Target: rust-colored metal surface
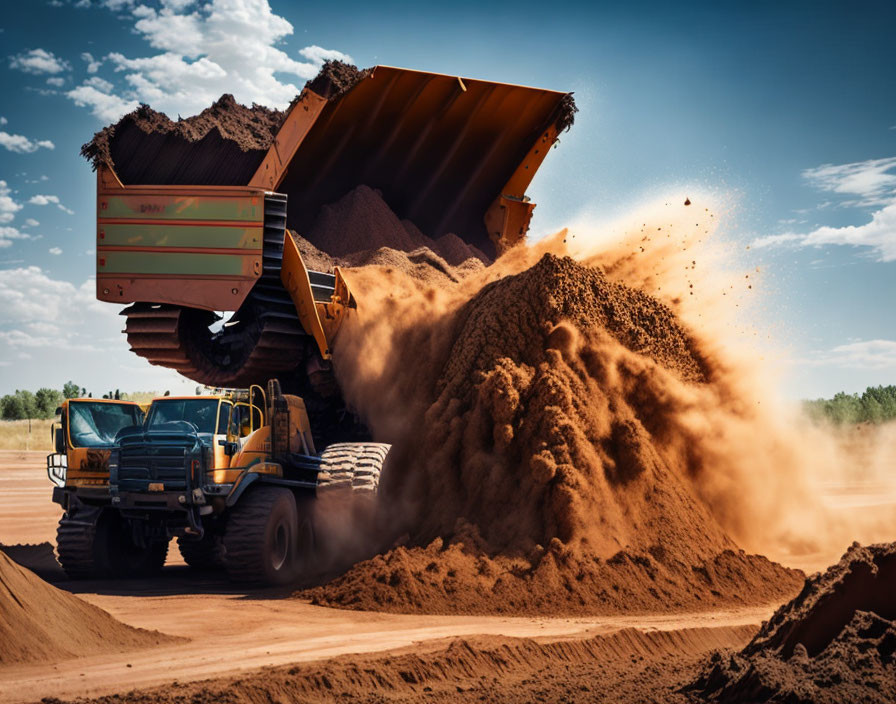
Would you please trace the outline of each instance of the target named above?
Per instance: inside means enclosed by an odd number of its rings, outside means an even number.
[[[282,283],[292,299],[303,328],[314,340],[322,359],[330,359],[332,342],[349,308],[355,302],[338,267],[332,276],[316,272],[314,282],[306,267],[293,237],[287,232],[284,243],[281,276]]]
[[[125,303],[143,301],[181,305],[210,310],[237,310],[262,273],[264,214],[264,190],[245,187],[178,186],[121,186],[110,167],[102,166],[98,169],[97,218],[97,298],[102,301]]]
[[[299,144],[277,189],[290,197],[288,227],[307,235],[321,206],[335,201],[360,183],[378,189],[398,217],[410,219],[431,238],[450,232],[493,255],[518,241],[529,220],[513,214],[492,219],[502,229],[505,223],[512,230],[486,230],[484,218],[491,207],[504,208],[503,195],[521,199],[557,134],[567,93],[383,66],[378,66],[348,92],[328,102]],[[307,91],[293,113],[307,101],[315,101],[316,95]]]

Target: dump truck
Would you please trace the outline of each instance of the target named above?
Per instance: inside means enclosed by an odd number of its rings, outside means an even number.
[[[355,298],[342,269],[310,270],[301,254],[298,236],[308,234],[322,209],[362,185],[376,190],[395,215],[434,239],[452,233],[492,258],[523,241],[535,206],[525,192],[559,135],[571,125],[576,106],[568,93],[384,66],[362,71],[329,62],[290,106],[266,150],[245,150],[214,128],[197,141],[124,121],[101,133],[81,151],[93,159],[97,172],[97,299],[122,305],[128,344],[137,355],[206,386],[247,390],[206,399],[159,399],[150,407],[145,424],[120,432],[110,459],[110,515],[130,550],[129,573],[158,569],[169,537],[175,535],[185,560],[195,566],[225,566],[233,579],[276,583],[285,581],[308,552],[310,503],[335,487],[375,487],[389,446],[373,443],[364,424],[345,403],[332,364],[334,345],[345,320],[364,304]],[[215,402],[219,414],[188,419],[187,408]],[[164,415],[179,403],[185,416],[177,420]],[[267,384],[264,403],[253,388]],[[251,433],[240,434],[247,413]]]
[[[561,132],[571,124],[575,106],[569,93],[382,66],[354,73],[350,81],[326,70],[309,82],[287,112],[267,151],[256,156],[225,143],[216,129],[195,143],[120,125],[108,158],[97,160],[97,299],[124,305],[125,331],[131,349],[152,364],[170,368],[203,385],[243,388],[277,377],[285,390],[304,398],[318,445],[355,437],[331,365],[333,343],[346,312],[357,305],[341,272],[307,270],[293,234],[307,234],[322,208],[362,184],[376,189],[399,218],[409,220],[432,239],[451,232],[493,258],[524,239],[535,206],[524,192]]]
[[[371,511],[389,446],[381,443],[335,443],[318,454],[302,398],[282,393],[278,381],[270,380],[266,388],[217,389],[206,395],[161,397],[153,400],[144,416],[132,413],[103,448],[104,464],[97,481],[104,481],[105,495],[87,505],[68,497],[58,533],[58,555],[63,568],[71,578],[151,576],[163,568],[171,539],[175,537],[184,562],[197,569],[225,569],[233,581],[280,585],[299,575],[316,557],[328,538],[320,532],[311,503],[328,496],[347,522],[357,511]],[[80,402],[62,416],[64,420],[86,412]]]
[[[54,452],[48,455],[46,460],[48,476],[54,485],[52,499],[64,509],[57,530],[57,550],[60,563],[69,575],[75,577],[111,571],[111,562],[101,560],[98,553],[84,550],[84,536],[89,534],[92,540],[104,511],[111,503],[109,480],[109,459],[118,432],[124,428],[141,424],[143,420],[143,408],[136,403],[126,401],[88,398],[66,399],[56,410],[57,419],[51,426],[51,436]],[[104,518],[104,524],[98,528],[102,541],[112,528]],[[104,556],[118,547],[108,544],[100,549]]]

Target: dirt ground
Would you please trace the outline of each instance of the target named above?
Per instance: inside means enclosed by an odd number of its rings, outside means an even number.
[[[29,702],[51,697],[61,700],[121,694],[126,702],[173,701],[176,695],[198,702],[220,701],[219,693],[227,691],[239,702],[331,699],[341,694],[365,701],[412,701],[424,696],[435,701],[526,701],[536,699],[575,701],[688,701],[677,689],[692,677],[710,650],[743,647],[779,604],[688,613],[589,617],[524,617],[410,615],[327,609],[268,590],[242,591],[214,575],[192,575],[174,550],[161,578],[140,581],[71,583],[49,560],[60,509],[50,501],[51,486],[44,472],[44,453],[0,451],[0,542],[16,560],[32,566],[43,578],[103,609],[127,625],[191,639],[137,650],[36,664],[0,666],[0,703]],[[829,500],[844,510],[892,509],[896,495],[859,483],[829,486]],[[807,558],[800,567],[818,570],[830,561],[827,555]]]

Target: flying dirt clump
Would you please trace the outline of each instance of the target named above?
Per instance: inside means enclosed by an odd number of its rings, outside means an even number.
[[[443,316],[422,316],[394,337],[380,374],[365,379],[343,364],[343,389],[382,439],[393,442],[393,454],[381,484],[382,501],[399,520],[390,528],[398,540],[381,554],[357,565],[331,583],[301,594],[321,604],[400,611],[563,613],[667,610],[727,603],[760,603],[794,593],[803,575],[740,551],[697,495],[692,482],[700,462],[681,442],[674,420],[676,394],[713,382],[711,369],[671,311],[649,295],[606,279],[600,271],[548,253],[529,269],[487,284],[465,303]],[[364,332],[342,340],[364,358]]]
[[[855,542],[837,565],[809,578],[798,596],[780,608],[741,652],[733,655],[714,654],[703,674],[688,690],[699,694],[708,701],[739,703],[763,701],[802,704],[833,704],[843,702],[896,702],[896,543],[863,547]]]
[[[0,552],[0,665],[31,662],[50,662],[71,657],[149,647],[180,640],[160,633],[133,628],[118,621],[106,612],[48,584]]]

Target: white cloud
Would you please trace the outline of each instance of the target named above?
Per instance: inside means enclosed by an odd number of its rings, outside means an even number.
[[[886,204],[896,197],[896,174],[890,172],[896,169],[896,157],[876,159],[839,165],[827,164],[814,168],[804,170],[802,174],[810,183],[821,190],[848,196],[856,196],[857,199],[848,200],[843,204],[870,206]]]
[[[40,148],[55,149],[54,143],[49,140],[41,140],[33,141],[22,135],[10,134],[4,131],[0,131],[0,146],[10,151],[18,153],[32,153]]]
[[[55,56],[53,53],[40,48],[37,48],[10,58],[10,68],[17,69],[27,73],[38,74],[55,74],[70,70],[70,66],[67,61]]]
[[[51,77],[46,80],[46,83],[55,87],[62,87],[65,83],[65,79],[62,77]]]
[[[822,226],[807,234],[786,233],[758,238],[752,242],[751,246],[758,248],[776,246],[813,246],[838,245],[869,248],[877,261],[884,262],[896,261],[896,201],[873,213],[870,221],[862,225],[854,226],[834,227]]]
[[[65,93],[78,107],[89,107],[94,115],[105,122],[114,122],[124,115],[134,110],[138,106],[138,101],[121,98],[108,92],[99,91],[95,86],[83,85]]]
[[[52,255],[56,255],[56,256],[60,255],[64,252],[61,248],[57,247],[52,247],[47,251]]]
[[[316,65],[320,65],[329,60],[337,60],[349,63],[353,62],[352,57],[342,52],[335,50],[329,50],[316,45],[302,48],[299,53],[308,60]]]
[[[29,227],[35,227],[39,226],[40,222],[33,218],[29,218],[25,220],[24,226]]]
[[[0,116],[0,126],[6,125],[8,122],[7,118]]]
[[[896,170],[896,157],[892,157],[838,165],[828,164],[803,171],[803,176],[812,184],[821,190],[854,197],[840,203],[847,206],[878,207],[871,215],[871,219],[863,224],[837,227],[821,226],[808,233],[789,232],[757,238],[750,245],[758,248],[780,246],[800,247],[837,245],[865,248],[880,262],[896,261],[896,174],[890,172]]]
[[[800,245],[806,236],[794,233],[783,233],[783,234],[764,236],[754,240],[749,244],[753,248],[761,248],[785,245]]]
[[[0,300],[4,301],[0,316],[0,326],[4,329],[0,336],[10,346],[38,347],[50,344],[65,344],[66,339],[82,338],[85,345],[92,337],[82,325],[86,317],[94,314],[110,319],[117,317],[118,307],[101,303],[95,299],[95,284],[93,279],[88,279],[79,287],[69,282],[52,279],[38,267],[30,266],[14,269],[0,270]]]
[[[276,45],[293,33],[293,27],[286,19],[272,12],[268,0],[163,0],[158,8],[145,4],[129,5],[135,31],[160,53],[137,58],[113,52],[104,58],[123,78],[126,86],[115,89],[86,82],[66,95],[79,105],[89,107],[94,114],[104,120],[113,121],[143,101],[172,116],[197,114],[224,93],[232,93],[238,101],[248,104],[257,103],[280,108],[286,107],[299,91],[301,83],[315,75],[324,59],[335,58],[352,61],[348,54],[311,45],[299,52],[305,61],[296,61]]]
[[[13,240],[20,240],[35,239],[31,235],[21,232],[18,228],[11,226],[0,226],[0,248],[5,248],[11,246]]]
[[[82,85],[92,87],[102,92],[108,93],[112,91],[114,87],[112,83],[98,76],[94,76],[84,81]]]
[[[22,209],[23,206],[15,201],[11,196],[11,192],[5,180],[0,180],[0,223],[9,223],[14,219],[15,213]]]
[[[102,59],[96,59],[88,52],[83,52],[80,57],[87,65],[86,69],[89,74],[96,74],[103,62]]]
[[[814,366],[838,366],[859,369],[872,369],[877,370],[889,368],[896,368],[896,341],[879,339],[860,341],[837,346],[827,351],[816,353],[806,361]]]
[[[68,208],[60,202],[59,196],[53,195],[49,195],[40,194],[33,196],[29,199],[28,203],[33,205],[42,206],[54,204],[61,210],[69,214],[74,214],[74,211]]]

